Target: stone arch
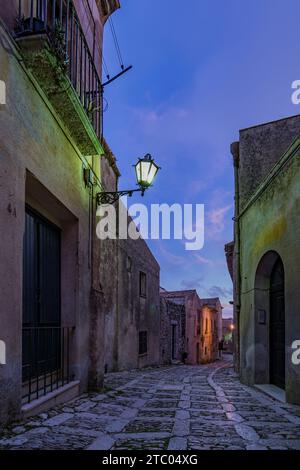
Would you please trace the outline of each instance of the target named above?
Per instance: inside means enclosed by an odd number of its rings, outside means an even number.
[[[260,384],[265,384],[270,383],[270,311],[271,307],[270,302],[270,297],[271,281],[272,275],[276,266],[281,265],[284,273],[284,266],[281,256],[275,251],[268,251],[262,257],[258,264],[255,278],[254,291],[255,335],[255,369],[254,374],[255,383]]]

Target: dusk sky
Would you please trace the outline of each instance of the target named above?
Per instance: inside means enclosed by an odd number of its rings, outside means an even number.
[[[109,106],[104,116],[105,136],[117,158],[121,174],[120,189],[130,189],[136,185],[132,163],[150,151],[162,168],[153,187],[147,192],[143,201],[139,195],[133,196],[131,203],[205,204],[205,245],[201,251],[186,251],[182,241],[149,241],[149,245],[161,267],[161,286],[168,290],[196,288],[200,297],[220,297],[224,307],[225,317],[231,314],[232,286],[224,255],[224,244],[233,239],[233,170],[229,144],[238,139],[238,129],[300,113],[300,107],[291,103],[291,83],[300,78],[300,36],[299,29],[300,5],[298,0],[187,0],[121,0],[122,8],[112,16],[126,66],[133,64],[133,70],[106,88],[105,97]],[[120,71],[108,23],[105,38],[105,58],[112,76]]]

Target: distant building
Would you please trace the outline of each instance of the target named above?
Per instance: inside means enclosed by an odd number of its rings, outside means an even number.
[[[205,359],[205,362],[210,362],[215,360],[218,358],[219,342],[222,338],[222,306],[219,298],[209,298],[207,299],[201,299],[202,311],[202,325],[203,325],[201,338],[202,346],[202,354]]]
[[[219,299],[200,299],[196,290],[189,290],[168,292],[161,289],[161,337],[160,341],[161,357],[164,363],[170,359],[170,354],[166,354],[166,351],[173,350],[178,345],[174,358],[182,356],[187,364],[197,364],[211,362],[217,359],[218,355],[218,344],[222,334],[222,325],[221,321],[222,309]],[[179,318],[185,319],[185,326],[178,329]]]
[[[224,350],[228,352],[233,353],[233,337],[234,329],[233,318],[223,318],[222,323],[222,335],[224,342]]]
[[[184,361],[185,343],[186,314],[184,305],[176,303],[171,300],[161,296],[160,301],[160,363],[162,365]]]
[[[235,195],[234,242],[225,246],[229,269],[233,279],[234,289],[234,310],[236,367],[243,383],[264,385],[265,390],[272,390],[275,386],[284,391],[287,402],[300,404],[300,367],[292,361],[293,341],[300,339],[300,322],[299,317],[300,291],[298,286],[300,259],[300,136],[300,116],[291,117],[241,130],[239,141],[232,144],[231,149],[233,157],[235,180]]]

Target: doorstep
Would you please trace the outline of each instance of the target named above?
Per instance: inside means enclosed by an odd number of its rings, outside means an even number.
[[[68,384],[59,388],[56,390],[27,404],[23,405],[21,409],[21,414],[22,420],[44,412],[53,407],[65,403],[74,399],[79,395],[79,389],[80,381],[73,381]]]
[[[285,390],[278,387],[272,384],[255,384],[254,387],[265,393],[267,395],[283,403],[286,403],[286,395]]]

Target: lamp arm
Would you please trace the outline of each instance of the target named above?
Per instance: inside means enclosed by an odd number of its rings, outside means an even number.
[[[127,190],[111,192],[103,192],[97,193],[96,197],[97,205],[106,204],[113,204],[118,201],[121,197],[126,196],[132,197],[133,193],[140,192],[143,197],[147,188],[139,188],[141,189]]]

